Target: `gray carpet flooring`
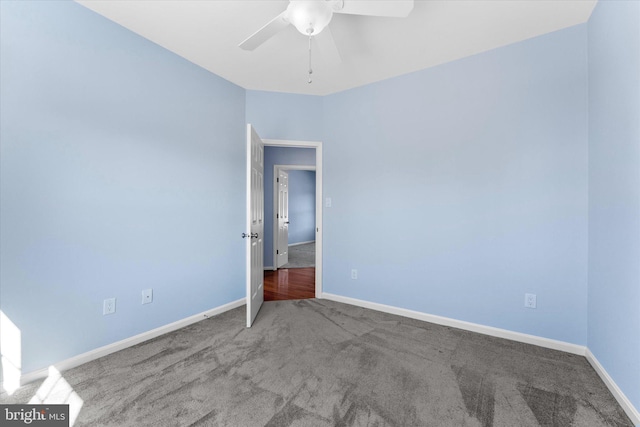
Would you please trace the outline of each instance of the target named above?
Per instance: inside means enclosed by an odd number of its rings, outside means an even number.
[[[288,246],[288,263],[282,266],[281,268],[294,268],[315,267],[315,242],[314,242],[293,246]]]
[[[329,301],[311,300],[265,302],[252,329],[244,328],[245,308],[241,307],[64,372],[63,377],[84,402],[75,426],[439,426],[559,426],[633,426],[584,357],[454,329]],[[1,403],[26,403],[42,385],[38,382],[21,388],[12,396],[0,395]]]

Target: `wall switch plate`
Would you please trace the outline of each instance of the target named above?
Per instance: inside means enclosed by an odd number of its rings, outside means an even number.
[[[108,298],[103,301],[103,315],[111,314],[115,313],[116,309],[116,298]]]
[[[535,309],[537,305],[537,299],[535,294],[527,294],[529,293],[525,294],[525,304],[524,304],[526,308],[530,308]]]
[[[356,280],[358,277],[358,273],[357,269],[352,269],[351,272],[351,279]]]
[[[142,291],[142,304],[147,304],[152,302],[153,300],[153,293],[152,289],[146,289]]]
[[[329,208],[332,207],[332,199],[329,197],[327,197],[325,201],[325,207]]]

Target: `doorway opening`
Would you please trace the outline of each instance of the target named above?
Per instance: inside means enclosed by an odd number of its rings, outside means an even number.
[[[299,299],[319,297],[322,291],[322,144],[318,142],[271,140],[265,139],[265,238],[266,242],[264,276],[264,301],[276,300]],[[272,172],[272,177],[266,176]]]
[[[315,267],[316,213],[316,167],[305,165],[274,165],[273,200],[273,270],[296,268]]]

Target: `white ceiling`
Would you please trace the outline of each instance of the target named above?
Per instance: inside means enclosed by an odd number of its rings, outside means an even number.
[[[389,18],[336,14],[329,25],[342,57],[342,63],[330,65],[318,53],[313,55],[313,84],[307,84],[308,54],[308,39],[290,26],[253,51],[241,50],[238,44],[284,10],[289,0],[76,0],[81,4],[200,66],[246,89],[320,95],[325,95],[444,63],[574,25],[586,22],[598,0],[417,0],[408,18]]]

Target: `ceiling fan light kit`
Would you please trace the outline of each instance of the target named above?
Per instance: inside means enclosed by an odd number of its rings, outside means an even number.
[[[333,15],[333,12],[328,2],[321,0],[292,0],[287,8],[287,18],[290,23],[294,25],[299,32],[305,35],[317,35],[328,25]]]
[[[406,17],[413,10],[414,0],[290,0],[287,9],[266,24],[256,32],[240,43],[239,47],[245,50],[253,50],[284,29],[291,23],[302,34],[309,37],[309,83],[311,83],[311,37],[316,36],[326,29],[329,34],[326,38],[325,45],[330,44],[331,50],[337,52],[333,39],[327,27],[335,13],[370,16],[391,17]]]

